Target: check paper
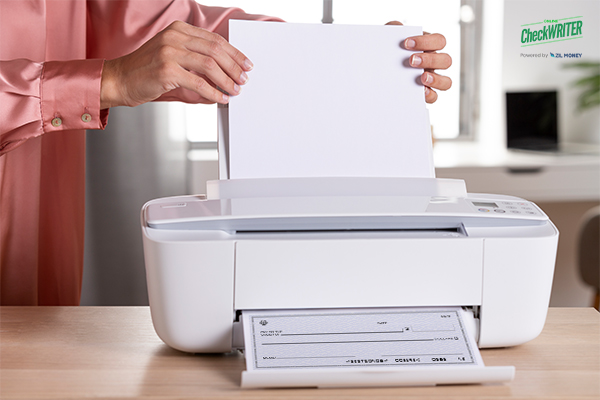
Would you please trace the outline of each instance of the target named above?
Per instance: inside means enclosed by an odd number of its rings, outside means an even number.
[[[447,308],[407,308],[356,310],[286,311],[257,311],[243,312],[245,351],[248,371],[270,369],[286,369],[380,367],[391,367],[457,365],[484,366],[473,337],[467,333],[462,309],[458,307]]]

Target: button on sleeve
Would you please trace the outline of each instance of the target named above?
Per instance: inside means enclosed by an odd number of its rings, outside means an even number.
[[[61,126],[62,124],[62,119],[58,117],[56,117],[52,119],[51,123],[53,127],[57,128]]]
[[[41,81],[41,103],[43,128],[45,132],[69,130],[102,129],[107,125],[108,110],[100,110],[100,89],[103,60],[94,59],[92,60],[55,61],[44,63]]]

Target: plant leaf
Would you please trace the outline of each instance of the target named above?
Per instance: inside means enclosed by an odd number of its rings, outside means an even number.
[[[563,68],[598,68],[600,71],[600,62],[580,62],[578,63],[571,63],[562,65]]]
[[[589,85],[593,87],[600,88],[600,73],[599,75],[595,75],[583,78],[580,79],[575,82],[574,83],[575,86],[584,86]]]

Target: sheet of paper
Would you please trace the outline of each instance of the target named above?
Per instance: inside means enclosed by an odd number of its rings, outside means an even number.
[[[392,367],[399,368],[410,366],[439,366],[460,365],[483,366],[483,361],[473,337],[467,333],[462,309],[458,307],[438,308],[397,308],[391,309],[299,311],[295,310],[273,311],[243,311],[245,350],[248,370],[315,368]]]
[[[418,81],[422,71],[408,66],[408,59],[412,53],[399,46],[407,37],[421,34],[421,27],[336,25],[328,24],[297,24],[249,21],[230,21],[228,40],[252,60],[255,66],[249,74],[249,82],[242,87],[241,95],[232,98],[229,107],[229,178],[237,178],[350,176],[355,177],[433,177],[431,134],[423,87]]]

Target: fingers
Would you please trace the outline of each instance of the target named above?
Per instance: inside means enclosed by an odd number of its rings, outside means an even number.
[[[177,21],[170,25],[174,29],[178,30],[191,36],[195,36],[202,39],[209,41],[213,47],[213,51],[219,52],[222,50],[227,54],[241,67],[246,71],[252,70],[253,64],[245,55],[233,46],[221,36],[217,34],[195,26],[179,21]]]
[[[180,64],[184,68],[204,75],[217,86],[229,94],[234,96],[240,93],[242,84],[243,86],[248,80],[248,76],[244,70],[232,59],[220,49],[216,46],[202,39],[194,39],[186,46],[186,50],[183,50],[182,58]]]
[[[452,59],[448,54],[442,53],[417,53],[419,54],[414,54],[409,58],[409,62],[412,67],[420,68],[425,69],[445,69],[449,68],[452,64]]]
[[[452,64],[452,59],[448,54],[435,52],[441,50],[445,47],[446,43],[445,37],[440,34],[431,34],[425,33],[424,35],[407,38],[403,43],[405,49],[417,51],[423,51],[423,53],[414,54],[409,58],[409,62],[412,67],[421,68],[425,70],[421,77],[421,81],[425,87],[425,99],[427,103],[433,103],[437,100],[438,96],[437,92],[432,89],[443,90],[448,90],[453,83],[449,77],[439,75],[433,71],[439,69],[448,69]]]
[[[430,71],[427,71],[421,75],[421,81],[424,85],[428,87],[433,88],[444,91],[449,89],[452,85],[452,80],[448,77],[440,75]]]
[[[436,92],[428,87],[425,87],[425,98],[426,102],[430,104],[435,102],[437,100],[438,96]]]
[[[447,77],[439,75],[435,73],[430,71],[426,71],[421,77],[421,81],[425,87],[425,98],[426,102],[430,104],[435,102],[439,96],[433,88],[440,90],[447,90],[451,87],[452,83],[451,79]]]
[[[442,50],[446,44],[446,40],[444,36],[440,34],[434,33],[436,34],[427,34],[419,36],[410,37],[405,40],[403,44],[405,49],[409,50],[424,51],[435,51]]]
[[[222,103],[228,102],[230,96],[224,95],[214,87],[217,86],[229,95],[235,96],[241,92],[241,86],[249,80],[246,72],[253,68],[251,61],[241,52],[231,45],[221,36],[179,21],[172,24],[164,34],[166,36],[165,41],[169,43],[179,43],[183,46],[178,53],[178,64],[186,70],[192,71],[205,77],[187,76],[182,86],[195,91],[210,100]]]
[[[446,69],[450,67],[452,63],[451,57],[447,54],[439,54],[435,52],[442,49],[446,46],[446,40],[444,36],[440,34],[430,34],[424,31],[424,35],[411,37],[405,39],[401,46],[408,50],[415,51],[422,51],[423,53],[414,54],[409,58],[409,62],[412,67],[425,69],[425,71],[421,76],[421,81],[424,86],[425,96],[426,103],[434,103],[437,99],[439,95],[432,89],[447,90],[451,87],[452,83],[451,79],[433,72],[436,69]],[[402,25],[399,21],[391,21],[385,25]]]
[[[216,103],[227,104],[230,100],[229,96],[216,88],[206,76],[199,76],[187,71],[183,68],[180,68],[179,71],[175,72],[177,79],[180,84],[180,87],[193,91],[199,94],[202,98],[207,100],[206,103]]]
[[[225,104],[229,102],[230,96],[240,93],[242,85],[248,81],[247,71],[251,70],[253,66],[246,56],[217,34],[180,22],[175,22],[154,36],[133,52],[113,60],[106,61],[102,72],[100,102],[103,109],[120,105],[134,106],[154,100],[173,90],[181,88],[193,91],[197,96],[194,101],[205,103],[214,102]]]

